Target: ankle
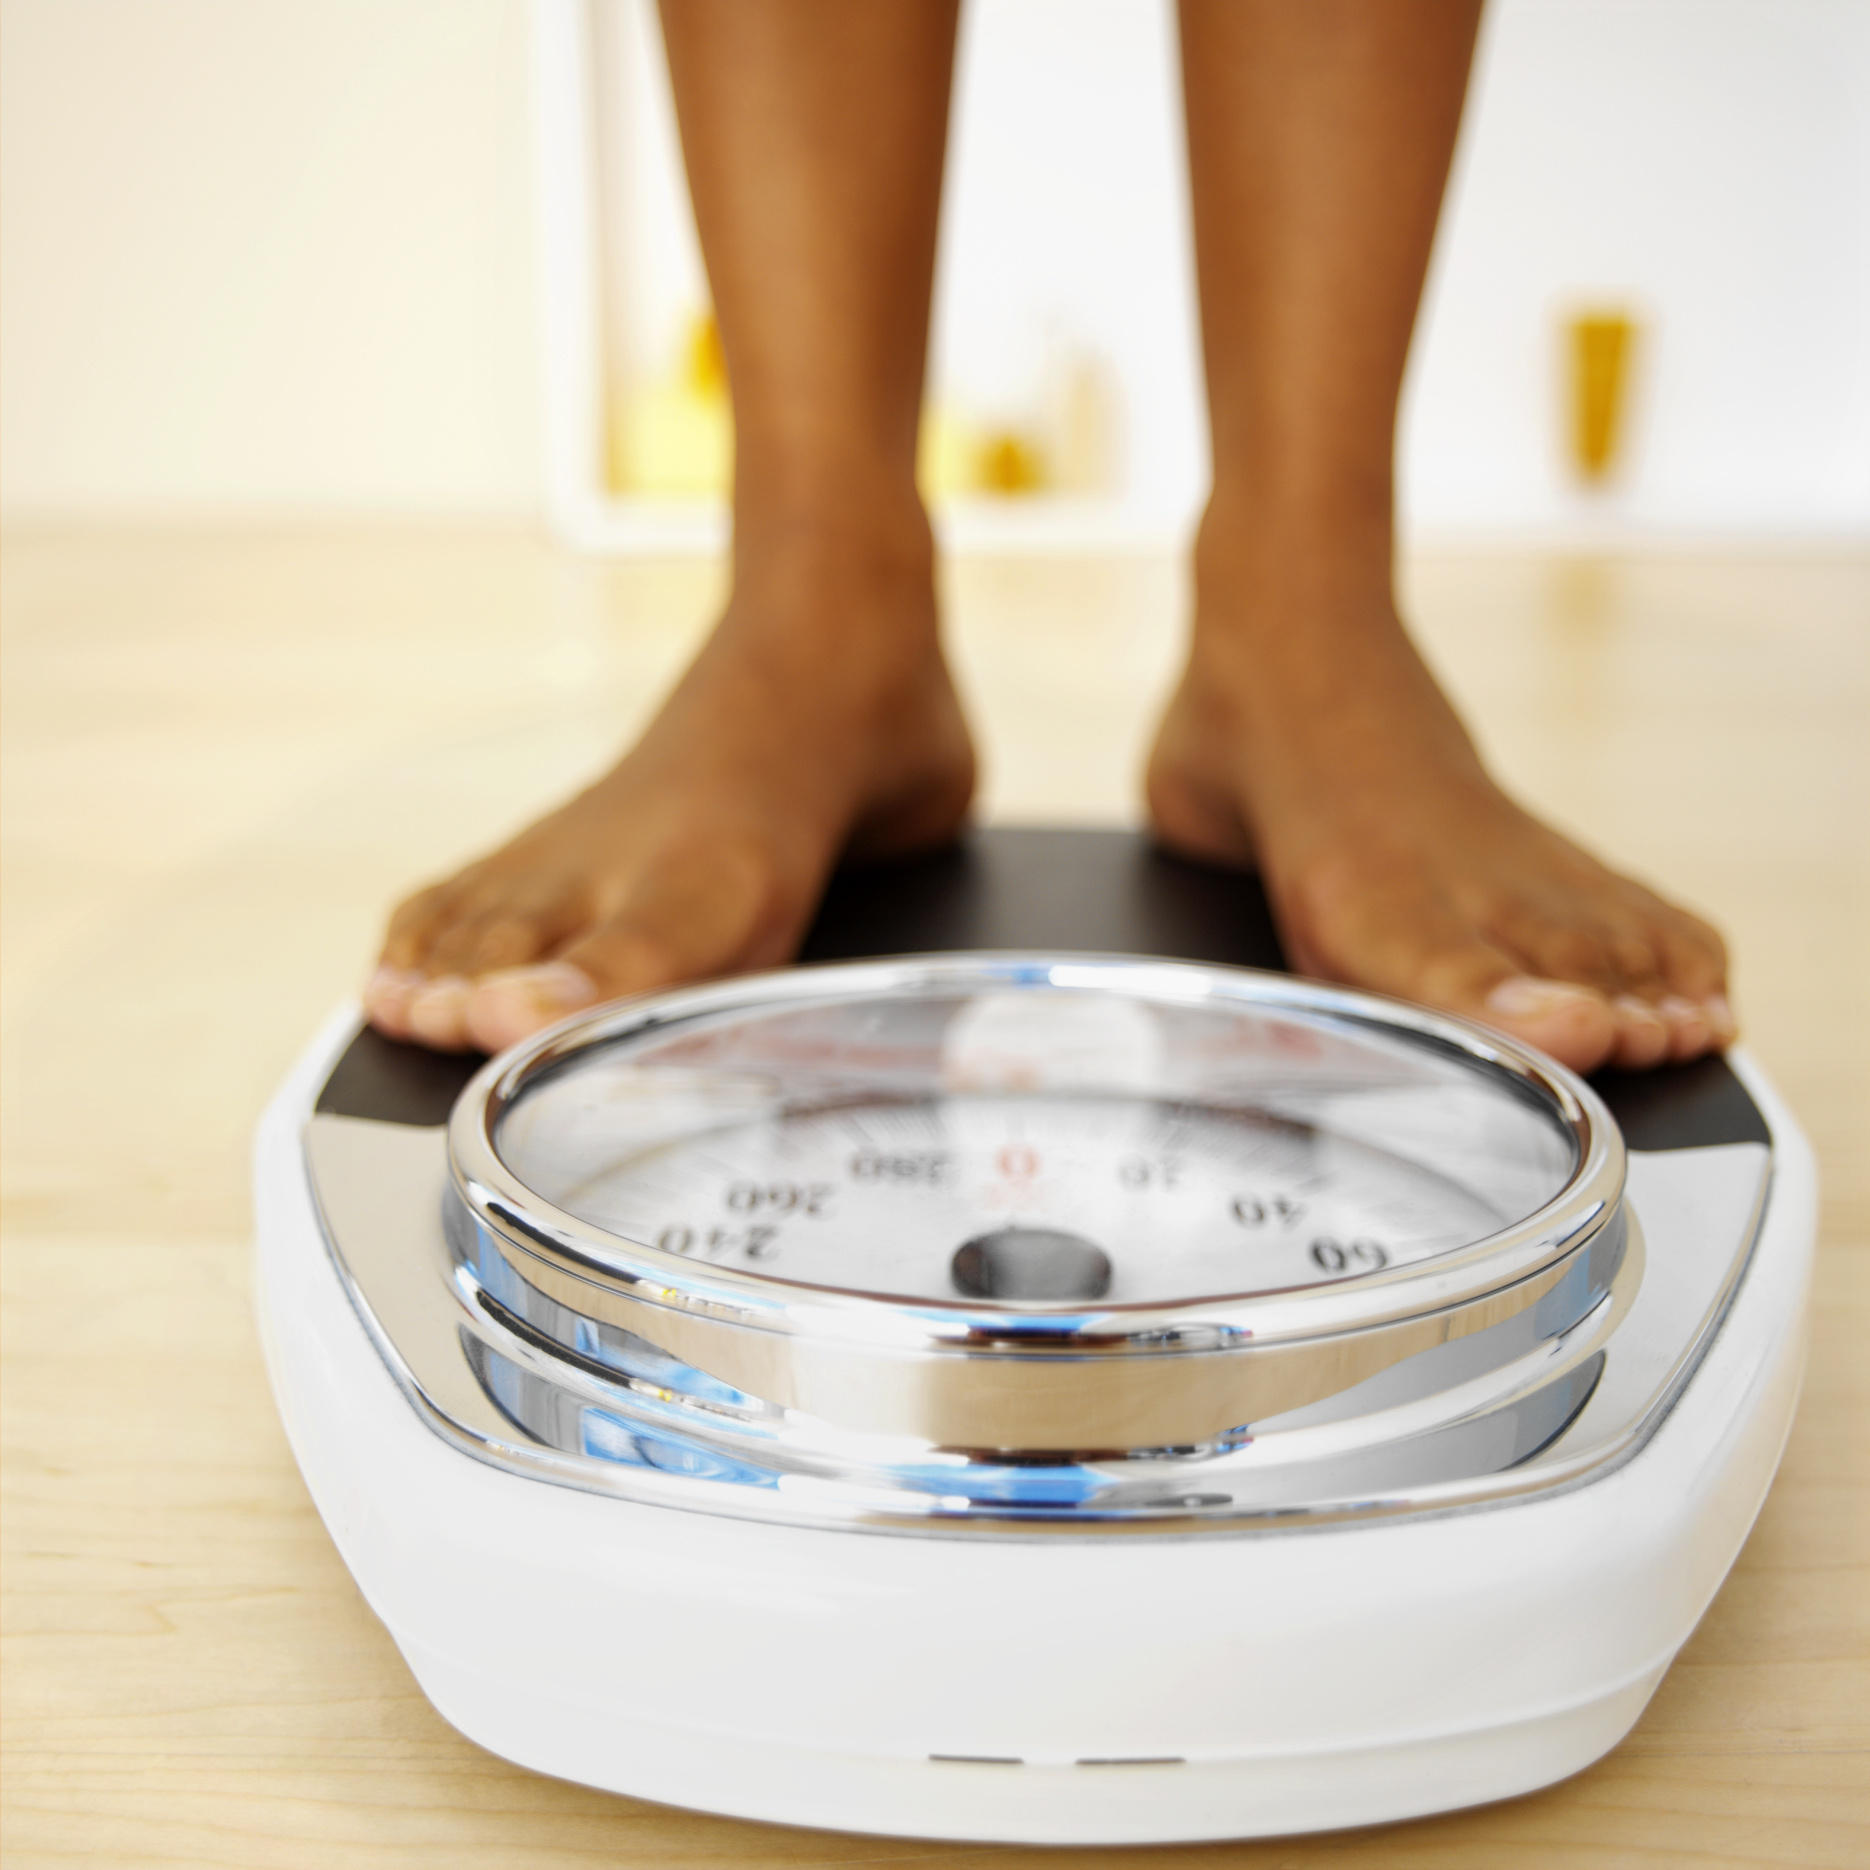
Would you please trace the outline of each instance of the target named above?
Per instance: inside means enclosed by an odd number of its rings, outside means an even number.
[[[1361,503],[1338,504],[1270,495],[1249,501],[1237,491],[1217,489],[1199,524],[1193,555],[1196,640],[1242,638],[1260,645],[1269,636],[1285,640],[1396,626],[1391,525],[1387,508],[1377,513]]]
[[[1217,476],[1199,525],[1195,549],[1197,569],[1205,560],[1224,573],[1238,564],[1299,571],[1309,566],[1336,566],[1388,579],[1394,547],[1393,509],[1389,486],[1369,486],[1348,475],[1336,482],[1296,473],[1286,477]]]
[[[809,444],[793,440],[781,445],[754,435],[737,436],[733,504],[736,543],[759,547],[791,541],[819,541],[874,557],[932,559],[930,524],[915,480],[914,453],[858,439],[815,438]]]
[[[798,484],[775,490],[737,489],[734,511],[733,561],[736,583],[802,580],[808,584],[855,579],[880,585],[932,588],[935,558],[933,536],[928,516],[912,486],[905,499],[899,492],[855,482],[829,491]]]
[[[923,682],[942,661],[932,537],[920,510],[909,521],[850,502],[830,510],[803,502],[761,510],[750,525],[737,512],[732,554],[732,592],[715,634],[719,646],[752,656],[780,680],[808,671],[811,680],[857,694]]]

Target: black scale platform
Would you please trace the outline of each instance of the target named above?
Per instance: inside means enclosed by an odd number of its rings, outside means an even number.
[[[843,871],[835,878],[802,948],[800,961],[815,962],[954,950],[1020,949],[1149,955],[1285,971],[1285,963],[1261,885],[1251,874],[1196,865],[1164,854],[1139,833],[1085,829],[1001,828],[974,832],[952,848],[913,861]],[[1592,1080],[1616,1116],[1631,1147],[1652,1150],[1771,1140],[1763,1116],[1724,1060],[1712,1058],[1645,1073],[1601,1072]],[[439,1055],[365,1030],[340,1059],[316,1102],[319,1112],[414,1125],[440,1125],[481,1059],[478,1055]]]

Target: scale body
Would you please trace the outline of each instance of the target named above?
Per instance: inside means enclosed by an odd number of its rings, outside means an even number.
[[[582,1109],[576,1067],[596,1049],[499,1075],[361,1033],[343,1014],[313,1044],[264,1118],[257,1145],[258,1311],[287,1432],[322,1517],[429,1698],[462,1733],[539,1771],[666,1803],[844,1831],[1076,1844],[1258,1836],[1345,1827],[1497,1800],[1589,1764],[1628,1731],[1729,1570],[1772,1480],[1797,1401],[1816,1174],[1803,1136],[1758,1070],[1740,1057],[1598,1082],[1597,1094],[1540,1078],[1495,1113],[1538,1156],[1537,1088],[1582,1138],[1570,1168],[1525,1170],[1565,1187],[1500,1261],[1422,1245],[1413,1260],[1348,1209],[1293,1231],[1272,1292],[1232,1305],[1136,1285],[1133,1262],[1066,1229],[1053,1212],[871,1274],[878,1292],[832,1290],[810,1258],[812,1177],[731,1179],[717,1252],[669,1217],[713,1148],[671,1145],[658,1210],[616,1224],[605,1203],[643,1206],[626,1165],[620,1197],[550,1166]],[[1278,967],[1263,899],[1249,879],[1175,863],[1122,833],[980,833],[958,852],[838,880],[805,952],[808,960],[947,951],[926,962],[798,972],[759,992],[779,994],[784,1031],[818,984],[944,1006],[993,1004],[964,1044],[943,1012],[961,1073],[1019,1052],[1020,995],[1092,1004],[1074,1095],[1124,1052],[1126,986],[1163,1004],[1168,1028],[1243,995],[1240,1017],[1393,1040],[1361,999],[1230,974],[1227,967]],[[1222,1141],[1178,1129],[1187,1180],[1173,1198],[1228,1225],[1277,1229],[1284,1195],[1208,1198],[1201,1154],[1351,1163],[1329,1189],[1356,1192],[1360,1145],[1288,1119]],[[1416,1109],[1464,1110],[1461,1073],[1501,1071],[1425,1015],[1406,1033]],[[909,1099],[890,1119],[911,1142],[851,1163],[876,1214],[919,1213],[899,1187],[919,1172]],[[1090,1103],[1062,1109],[1081,1180],[1107,1158],[1120,1182],[1129,1144]],[[1147,1448],[1109,1446],[1123,1413],[1098,1422],[1099,1396],[1160,1417]],[[695,1032],[724,1028],[729,987],[688,1002]],[[754,1209],[790,1190],[789,1233],[753,1235]],[[621,1274],[607,1257],[608,1226],[635,1229]]]

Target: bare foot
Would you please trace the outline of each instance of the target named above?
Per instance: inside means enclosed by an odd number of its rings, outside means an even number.
[[[365,1005],[378,1029],[437,1048],[503,1047],[586,1003],[789,959],[808,925],[830,869],[844,850],[885,855],[944,842],[964,818],[975,778],[971,741],[938,645],[927,529],[918,527],[905,548],[852,536],[794,533],[766,549],[739,552],[735,591],[720,625],[636,747],[602,780],[501,848],[397,909]]]
[[[1293,964],[1304,972],[1462,1013],[1534,1043],[1578,1070],[1688,1059],[1733,1039],[1723,942],[1709,926],[1602,864],[1518,807],[1495,785],[1397,619],[1390,596],[1387,555],[1310,551],[1291,536],[1266,546],[1209,518],[1197,556],[1197,620],[1189,664],[1160,730],[1146,780],[1153,825],[1166,844],[1196,857],[1259,866]]]

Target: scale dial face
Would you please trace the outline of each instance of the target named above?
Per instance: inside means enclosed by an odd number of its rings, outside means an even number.
[[[937,1302],[980,1297],[1016,1302],[1162,1303],[1210,1294],[1289,1289],[1417,1261],[1484,1237],[1517,1218],[1461,1182],[1404,1156],[1306,1124],[1117,1095],[962,1095],[925,1101],[784,1112],[772,1121],[735,1124],[590,1168],[557,1190],[557,1204],[620,1238],[801,1283]]]
[[[988,1304],[1019,1309],[1170,1305],[1212,1296],[1288,1293],[1423,1265],[1501,1232],[1554,1198],[1577,1166],[1574,1133],[1507,1074],[1407,1027],[1275,1001],[1251,1006],[1198,990],[1207,970],[1058,964],[1024,977],[989,970],[976,987],[888,985],[675,1020],[570,1052],[522,1088],[501,1113],[491,1141],[501,1161],[524,1188],[624,1247],[782,1282],[927,1306]]]

